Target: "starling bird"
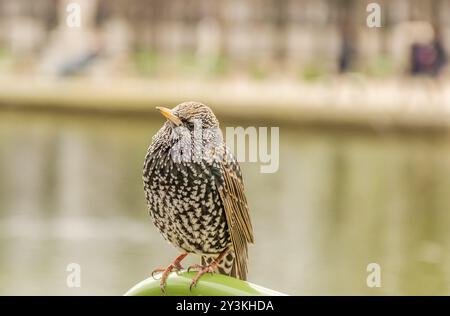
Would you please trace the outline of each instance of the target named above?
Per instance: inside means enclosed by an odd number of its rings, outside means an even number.
[[[204,273],[217,271],[220,273],[246,280],[247,274],[248,244],[253,242],[253,233],[240,167],[234,156],[224,143],[218,120],[208,106],[197,102],[184,102],[172,109],[156,107],[167,120],[153,138],[146,154],[143,173],[144,189],[151,219],[164,238],[182,252],[168,267],[155,269],[152,274],[162,272],[160,284],[163,293],[166,279],[171,271],[183,269],[181,262],[189,253],[201,256],[201,263],[190,266],[188,270],[193,269],[198,271],[192,281],[191,286],[195,286],[198,280]]]

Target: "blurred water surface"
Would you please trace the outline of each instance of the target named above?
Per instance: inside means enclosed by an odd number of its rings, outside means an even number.
[[[446,136],[309,129],[280,126],[280,168],[276,174],[260,174],[258,164],[243,163],[242,167],[255,230],[256,243],[250,250],[250,281],[289,294],[450,294],[450,142]],[[55,115],[12,113],[2,111],[0,115],[0,294],[45,294],[85,295],[122,294],[135,283],[148,276],[153,267],[168,264],[178,252],[163,240],[149,221],[142,188],[141,170],[145,153],[151,137],[163,122],[153,119],[76,115]],[[381,264],[382,288],[367,288],[367,265],[372,262]],[[70,288],[66,286],[67,265],[73,262],[81,264],[81,288]],[[229,122],[222,122],[222,126],[234,126]]]

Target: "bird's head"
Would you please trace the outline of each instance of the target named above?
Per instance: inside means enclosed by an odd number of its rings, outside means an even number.
[[[153,139],[154,147],[165,149],[170,148],[172,152],[172,157],[174,161],[189,161],[193,158],[195,161],[208,160],[221,160],[223,153],[223,137],[219,127],[219,122],[210,108],[202,103],[196,102],[184,102],[171,109],[160,107],[156,107],[167,120],[167,121]],[[165,146],[158,146],[162,144]]]
[[[178,105],[172,109],[170,109],[163,107],[157,107],[161,114],[167,119],[168,123],[171,127],[184,127],[192,131],[196,124],[203,129],[210,129],[219,127],[219,123],[217,119],[211,109],[207,106],[201,103],[192,101],[190,102],[185,102]]]

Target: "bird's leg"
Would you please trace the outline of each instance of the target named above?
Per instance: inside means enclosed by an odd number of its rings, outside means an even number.
[[[214,273],[217,268],[224,257],[228,252],[229,249],[227,249],[220,253],[218,257],[214,259],[212,263],[206,266],[204,266],[197,264],[192,265],[188,267],[188,272],[192,269],[199,269],[197,273],[192,280],[190,287],[190,290],[192,290],[192,287],[196,287],[196,285],[201,276],[206,273]]]
[[[181,253],[168,267],[164,268],[160,267],[153,270],[151,275],[154,279],[154,274],[157,273],[162,272],[162,274],[160,280],[160,287],[163,293],[165,293],[165,289],[164,289],[167,277],[173,269],[179,270],[178,271],[183,269],[181,262],[187,255],[187,253]]]

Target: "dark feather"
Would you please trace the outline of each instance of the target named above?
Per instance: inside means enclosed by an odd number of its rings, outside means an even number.
[[[221,165],[224,182],[222,188],[219,189],[220,196],[223,204],[232,243],[232,248],[235,257],[233,265],[236,271],[236,276],[241,279],[246,280],[247,276],[248,243],[254,243],[253,230],[250,218],[248,205],[244,191],[244,186],[239,166],[233,155],[232,155],[227,148],[225,157]]]

